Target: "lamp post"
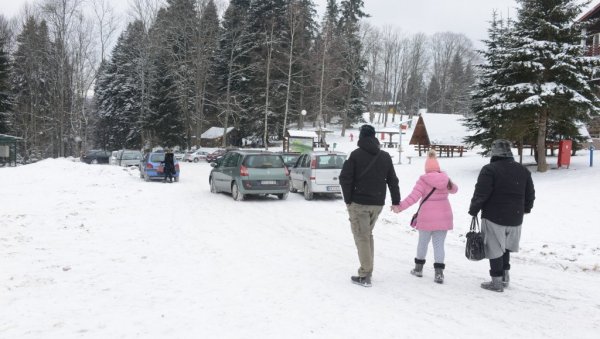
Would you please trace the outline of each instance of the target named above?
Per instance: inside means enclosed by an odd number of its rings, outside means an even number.
[[[302,111],[301,109],[300,115],[301,113],[300,120],[300,130],[302,130],[303,126],[304,115],[305,117],[307,113],[307,111],[303,109]]]

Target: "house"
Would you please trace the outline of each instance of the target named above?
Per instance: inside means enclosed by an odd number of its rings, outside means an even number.
[[[592,21],[593,23],[588,27],[583,29],[582,35],[585,36],[581,43],[585,48],[586,55],[593,57],[600,58],[600,2],[586,12],[576,21],[581,22]],[[588,130],[591,136],[595,138],[600,138],[600,117],[595,117],[588,125]],[[600,68],[594,70],[593,76],[591,81],[597,85],[600,85]],[[598,91],[597,95],[600,95]]]
[[[463,124],[464,115],[455,114],[430,113],[421,113],[413,130],[409,145],[414,145],[420,156],[431,148],[436,150],[439,156],[453,157],[455,153],[461,156],[466,152],[467,146],[464,139],[471,134]]]
[[[210,127],[208,130],[201,134],[200,138],[203,146],[210,147],[219,147],[223,145],[224,128],[218,127]],[[227,139],[225,145],[228,146],[232,144],[235,139],[233,134],[234,128],[232,127],[227,127],[226,137]]]

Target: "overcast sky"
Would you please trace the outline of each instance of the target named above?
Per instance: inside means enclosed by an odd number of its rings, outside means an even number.
[[[481,46],[480,40],[487,38],[487,30],[493,9],[503,16],[515,16],[516,0],[364,0],[366,12],[372,17],[368,19],[373,25],[380,27],[390,25],[398,28],[403,32],[410,34],[421,32],[428,34],[447,31],[466,34],[477,46]],[[0,12],[8,18],[18,14],[20,10],[26,2],[32,3],[32,0],[0,0]],[[128,9],[127,0],[110,0],[121,13],[125,15]],[[319,13],[323,13],[326,0],[312,0],[317,4]],[[590,6],[597,4],[600,0],[594,0]]]

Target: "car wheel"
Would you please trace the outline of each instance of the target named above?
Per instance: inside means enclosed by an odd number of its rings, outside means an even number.
[[[97,159],[93,159],[91,162],[91,164],[98,164],[98,160]]]
[[[277,194],[278,199],[281,200],[286,200],[288,196],[288,192],[280,194]]]
[[[289,181],[289,191],[293,193],[296,193],[297,191],[298,190],[293,187],[293,183],[291,179]]]
[[[307,183],[305,183],[304,186],[304,196],[305,200],[312,200],[313,198],[313,192],[311,192],[309,188]]]
[[[239,190],[239,188],[236,182],[235,181],[232,185],[232,195],[233,199],[237,201],[240,201],[244,200],[244,194],[242,194]]]
[[[213,193],[218,193],[217,188],[216,190],[216,186],[213,179],[211,177],[210,180],[210,192]]]
[[[196,163],[200,160],[198,158],[194,158],[193,161],[195,163]]]

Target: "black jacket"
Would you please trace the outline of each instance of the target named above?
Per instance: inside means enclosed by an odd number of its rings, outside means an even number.
[[[386,152],[379,150],[379,141],[374,137],[366,137],[359,139],[358,144],[359,148],[353,151],[345,162],[341,171],[339,178],[345,203],[349,204],[352,202],[365,205],[377,205],[381,206],[385,205],[386,189],[386,185],[389,188],[393,205],[398,205],[401,199],[398,184],[399,181],[396,175],[390,155]],[[382,152],[368,172],[361,175],[370,163],[379,152]]]
[[[515,162],[513,158],[492,158],[491,163],[484,166],[481,170],[475,186],[475,190],[472,198],[469,210],[470,215],[476,216],[481,209],[482,217],[502,226],[518,226],[522,224],[524,213],[529,213],[532,209],[535,198],[535,192],[533,182],[529,170],[520,164]]]

